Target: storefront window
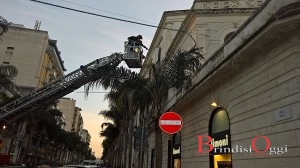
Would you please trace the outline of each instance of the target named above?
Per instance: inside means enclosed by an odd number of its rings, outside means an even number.
[[[210,118],[209,127],[209,135],[212,139],[211,144],[215,147],[213,148],[215,149],[210,152],[210,167],[213,168],[232,168],[231,149],[230,151],[231,145],[230,124],[227,112],[222,108],[217,108],[212,114]]]
[[[173,135],[173,140],[172,155],[173,164],[173,168],[180,168],[181,166],[181,136],[180,132],[177,133]]]
[[[180,168],[181,163],[180,165],[180,159],[174,159],[174,163],[173,167],[176,168]]]

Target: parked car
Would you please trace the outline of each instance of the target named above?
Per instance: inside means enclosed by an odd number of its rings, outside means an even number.
[[[2,153],[0,153],[0,165],[9,165],[10,163],[10,156]]]
[[[59,168],[102,168],[100,166],[92,165],[66,165],[64,166]]]
[[[92,165],[99,166],[100,168],[104,167],[102,166],[104,165],[102,160],[85,160],[80,164],[83,165]]]

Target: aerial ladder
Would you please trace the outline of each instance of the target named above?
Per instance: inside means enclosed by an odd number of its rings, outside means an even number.
[[[43,87],[42,87],[27,95],[19,98],[7,104],[0,108],[0,123],[9,123],[18,119],[22,117],[31,112],[44,107],[54,101],[70,93],[91,81],[97,80],[97,75],[99,78],[99,75],[93,73],[101,73],[103,68],[107,69],[108,67],[112,68],[116,68],[121,62],[121,61],[125,61],[129,68],[141,68],[143,59],[142,50],[141,46],[135,45],[130,45],[125,41],[124,46],[125,47],[124,54],[120,53],[114,53],[109,56],[98,59],[86,65],[83,65],[78,69],[66,75],[61,78],[50,83]],[[102,72],[105,73],[105,71]]]

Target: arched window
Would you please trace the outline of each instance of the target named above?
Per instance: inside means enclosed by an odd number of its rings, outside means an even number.
[[[227,42],[230,38],[232,36],[236,33],[235,32],[231,32],[227,34],[224,39],[224,42]]]
[[[231,144],[230,125],[229,118],[227,113],[225,109],[220,107],[213,111],[209,121],[209,135],[212,139],[211,143],[214,147],[214,150],[211,151],[209,157],[210,163],[210,167],[213,168],[225,168],[232,167],[231,150]]]

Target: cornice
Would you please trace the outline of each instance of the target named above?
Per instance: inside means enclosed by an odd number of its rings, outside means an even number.
[[[149,61],[151,61],[151,54],[154,52],[155,48],[154,46],[156,45],[157,41],[161,41],[161,32],[162,32],[164,27],[167,22],[166,21],[168,17],[177,16],[181,15],[185,17],[190,10],[177,10],[175,11],[165,11],[163,14],[157,29],[154,36],[151,44],[147,53],[147,55],[144,61],[144,64],[149,64]],[[143,74],[145,68],[143,66],[140,71],[141,74]]]
[[[245,13],[250,14],[257,10],[259,8],[224,8],[222,9],[198,9],[194,10],[194,14],[200,15],[215,14],[213,15],[220,14],[241,14]]]
[[[196,0],[194,1],[195,5],[195,9],[222,9],[239,8],[256,8],[260,6],[264,3],[265,0]]]

